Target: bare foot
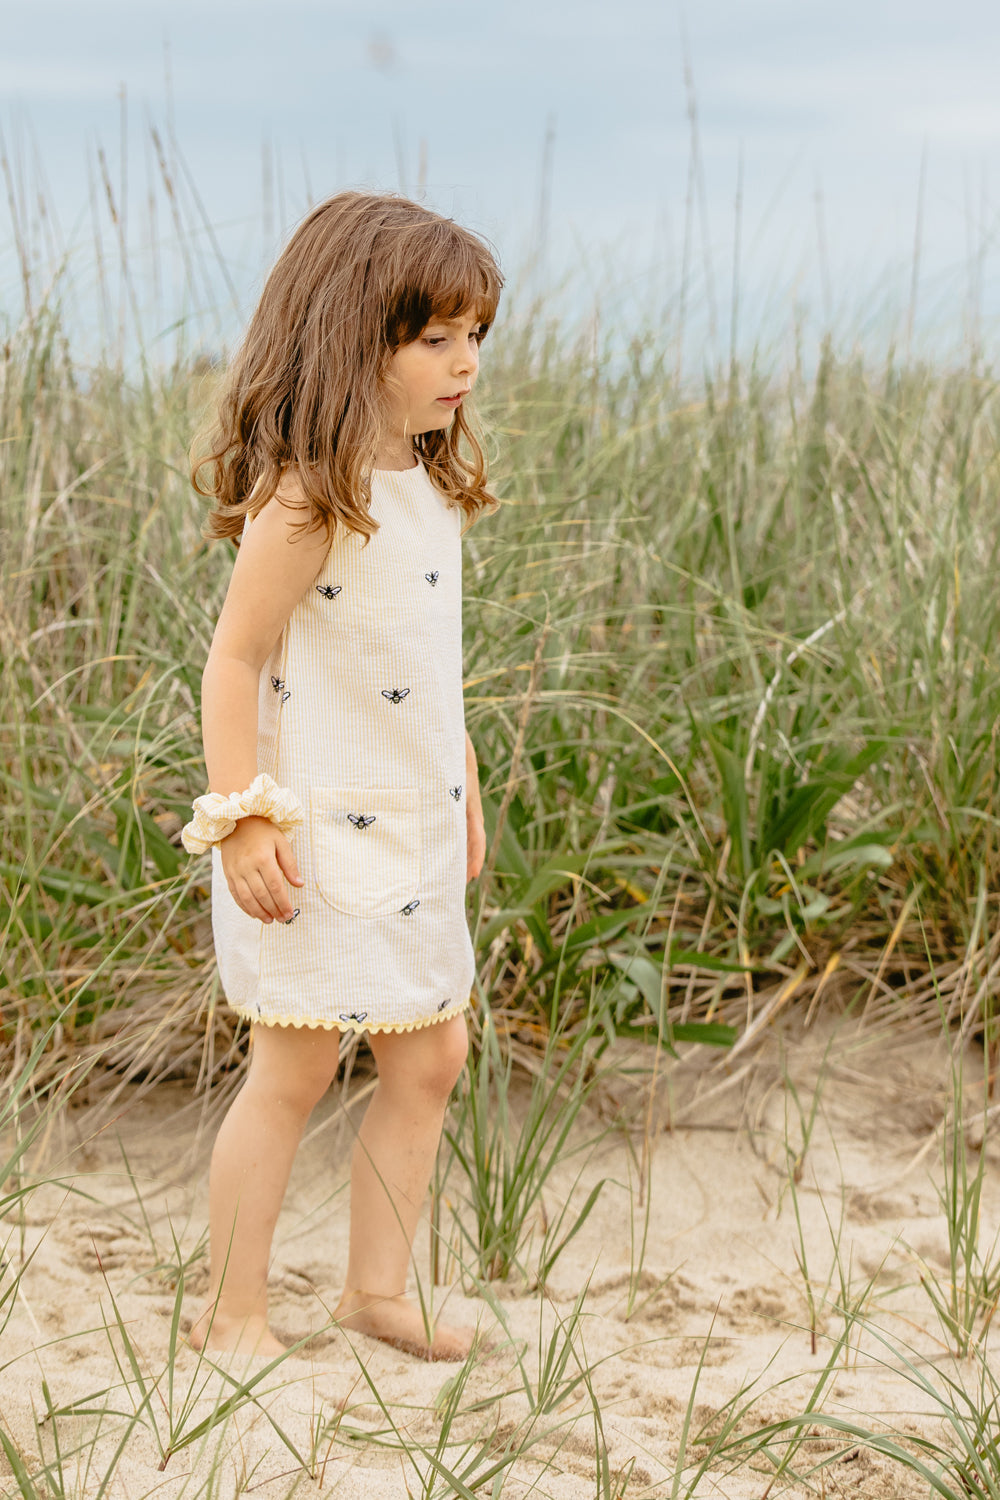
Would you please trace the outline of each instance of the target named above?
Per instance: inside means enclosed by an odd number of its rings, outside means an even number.
[[[419,1358],[431,1361],[462,1361],[467,1357],[476,1339],[476,1330],[435,1323],[431,1342],[428,1343],[423,1317],[419,1308],[403,1296],[381,1297],[376,1294],[358,1291],[344,1294],[334,1316],[341,1327],[363,1333]]]
[[[265,1315],[257,1314],[238,1321],[227,1317],[213,1304],[209,1305],[193,1325],[187,1337],[192,1349],[209,1353],[223,1353],[261,1357],[275,1357],[286,1352],[286,1346],[270,1332]]]

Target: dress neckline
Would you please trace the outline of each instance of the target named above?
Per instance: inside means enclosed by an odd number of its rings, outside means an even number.
[[[418,456],[415,464],[405,469],[388,469],[375,467],[372,471],[373,475],[388,476],[397,477],[412,474],[422,470],[423,466]]]

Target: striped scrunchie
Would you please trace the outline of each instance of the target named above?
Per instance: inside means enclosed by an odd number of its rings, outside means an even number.
[[[231,794],[209,793],[196,799],[193,805],[195,817],[184,826],[181,835],[183,846],[189,853],[200,854],[219,843],[235,829],[238,820],[247,816],[265,817],[274,823],[284,835],[288,836],[304,822],[301,800],[292,790],[279,787],[267,773],[260,773],[244,792]]]

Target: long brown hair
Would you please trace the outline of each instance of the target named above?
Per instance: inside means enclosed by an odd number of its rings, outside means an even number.
[[[344,192],[316,207],[298,227],[274,267],[220,392],[214,426],[205,439],[209,449],[193,461],[192,480],[198,492],[216,501],[204,527],[207,538],[239,537],[247,514],[255,514],[276,491],[285,472],[294,469],[312,511],[312,523],[332,533],[338,524],[369,538],[378,528],[369,512],[370,477],[389,408],[385,377],[394,350],[417,338],[433,318],[476,317],[482,335],[493,320],[502,286],[501,274],[489,247],[473,233],[413,202],[397,196]],[[449,428],[414,437],[414,447],[438,488],[471,519],[496,502],[487,489],[487,464],[475,432],[460,406]]]

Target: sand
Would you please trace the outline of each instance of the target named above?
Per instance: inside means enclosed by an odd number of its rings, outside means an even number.
[[[729,1402],[757,1399],[740,1424],[746,1430],[801,1412],[845,1325],[834,1304],[846,1296],[864,1311],[825,1386],[824,1411],[943,1440],[944,1428],[932,1402],[900,1374],[893,1349],[907,1347],[933,1382],[972,1369],[952,1359],[920,1274],[947,1280],[948,1239],[940,1201],[942,1127],[949,1094],[950,1058],[941,1038],[824,1020],[806,1032],[794,1017],[733,1062],[699,1050],[666,1068],[654,1109],[646,1239],[636,1189],[644,1095],[633,1075],[604,1086],[576,1141],[604,1132],[593,1150],[565,1160],[544,1196],[550,1222],[568,1195],[581,1206],[591,1185],[607,1178],[592,1214],[557,1262],[543,1293],[518,1276],[490,1288],[508,1334],[498,1333],[495,1311],[458,1280],[433,1289],[434,1307],[452,1321],[481,1321],[498,1343],[455,1391],[456,1366],[430,1364],[330,1328],[269,1372],[262,1361],[211,1368],[182,1343],[169,1361],[178,1261],[186,1261],[183,1319],[195,1312],[207,1275],[203,1246],[212,1112],[182,1084],[162,1085],[107,1112],[69,1114],[47,1142],[46,1173],[64,1181],[40,1187],[6,1223],[8,1263],[28,1260],[0,1347],[0,1413],[14,1447],[0,1462],[6,1493],[17,1493],[11,1459],[36,1472],[44,1456],[69,1496],[121,1496],[329,1494],[383,1500],[461,1493],[435,1473],[429,1453],[457,1472],[479,1475],[524,1438],[530,1407],[514,1346],[534,1388],[545,1351],[574,1328],[562,1387],[535,1421],[524,1454],[477,1494],[570,1497],[623,1493],[596,1487],[603,1448],[611,1475],[630,1473],[625,1496],[669,1496],[687,1412],[693,1434],[718,1431]],[[313,1118],[280,1220],[271,1281],[273,1327],[293,1340],[327,1325],[346,1258],[348,1155],[354,1114],[333,1093]],[[822,1479],[827,1495],[924,1496],[928,1489],[884,1456],[828,1432],[798,1456],[798,1467],[834,1456]],[[687,1455],[707,1471],[689,1474],[677,1495],[763,1497],[772,1470],[764,1456],[742,1466],[700,1442]],[[1000,1156],[988,1133],[980,1244],[988,1251],[1000,1222]],[[982,1054],[973,1043],[965,1054],[968,1116],[981,1104]],[[429,1232],[420,1232],[413,1271],[429,1295]],[[255,1378],[226,1420],[198,1428],[224,1398]],[[789,1179],[815,1099],[814,1121],[793,1194]],[[781,1475],[770,1493],[809,1493]],[[448,1428],[449,1392],[459,1408]]]

